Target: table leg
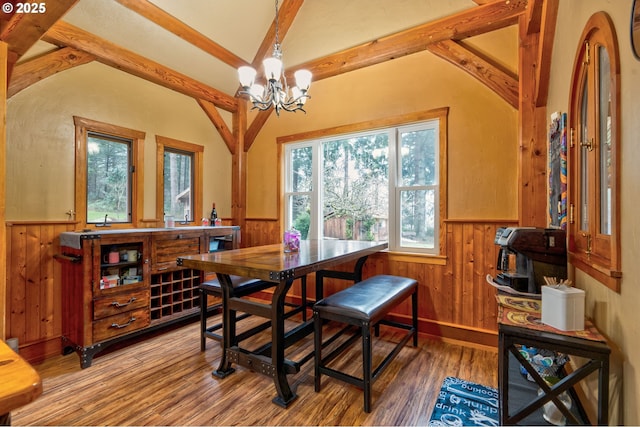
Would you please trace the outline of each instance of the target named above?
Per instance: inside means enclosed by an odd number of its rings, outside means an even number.
[[[601,365],[599,370],[598,403],[598,408],[597,421],[598,425],[608,425],[609,401],[608,399],[609,395],[609,358],[607,357],[601,361]]]
[[[285,408],[297,397],[292,391],[287,380],[284,363],[285,357],[285,333],[284,320],[285,298],[287,293],[293,282],[291,279],[281,281],[275,290],[272,299],[272,338],[271,361],[275,371],[273,376],[275,385],[278,395],[273,400],[274,403]]]
[[[500,425],[504,425],[509,416],[508,403],[508,392],[509,380],[508,376],[509,370],[509,360],[508,349],[505,343],[505,338],[503,333],[499,332],[498,364],[499,369],[498,372],[499,411],[500,419]]]
[[[236,344],[236,315],[234,310],[230,310],[228,302],[231,297],[233,286],[229,275],[216,273],[217,277],[222,289],[222,307],[223,327],[222,350],[222,355],[218,369],[214,370],[212,374],[219,378],[224,378],[235,371],[230,362],[226,351]]]

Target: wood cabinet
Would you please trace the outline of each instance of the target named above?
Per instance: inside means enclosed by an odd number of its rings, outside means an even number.
[[[60,233],[61,254],[56,257],[62,264],[63,352],[69,353],[75,350],[80,355],[82,368],[90,366],[94,355],[113,344],[198,315],[199,311],[198,285],[204,280],[204,273],[198,270],[188,269],[176,266],[176,258],[180,256],[237,248],[239,240],[239,227],[186,227],[171,229],[139,229]]]

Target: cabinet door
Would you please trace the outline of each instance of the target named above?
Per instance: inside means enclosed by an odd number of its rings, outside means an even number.
[[[152,253],[151,257],[153,261],[151,268],[153,272],[157,272],[177,268],[176,260],[179,256],[197,254],[203,252],[202,243],[202,232],[184,232],[174,231],[176,232],[160,233],[152,237]]]
[[[94,298],[105,296],[128,289],[148,287],[148,276],[149,272],[148,261],[149,256],[148,237],[125,236],[121,235],[117,237],[102,238],[98,247],[94,254],[94,269],[97,273],[94,279]]]

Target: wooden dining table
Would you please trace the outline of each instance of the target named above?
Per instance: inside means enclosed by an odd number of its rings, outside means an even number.
[[[287,375],[299,372],[302,364],[313,358],[313,352],[297,362],[284,357],[286,348],[313,332],[313,323],[310,319],[285,332],[285,298],[294,281],[311,273],[316,273],[316,301],[323,296],[323,277],[332,277],[356,282],[362,280],[362,270],[367,257],[388,247],[386,242],[334,240],[302,240],[298,252],[285,253],[282,244],[268,245],[179,257],[177,261],[180,266],[216,273],[223,291],[222,303],[223,327],[223,354],[218,368],[212,373],[221,379],[235,371],[231,364],[243,366],[272,378],[277,392],[273,402],[286,408],[296,397],[287,380]],[[242,348],[236,336],[235,311],[248,313],[269,319],[271,323],[271,342],[252,352]],[[230,275],[255,278],[274,283],[271,303],[233,297]],[[355,261],[353,269],[349,272],[332,270],[337,266]]]
[[[0,338],[0,425],[10,425],[10,412],[15,409],[29,403],[42,394],[42,384],[40,376],[34,368],[11,348]]]

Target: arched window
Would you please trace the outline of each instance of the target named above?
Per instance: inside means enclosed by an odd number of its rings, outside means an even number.
[[[620,149],[620,69],[617,40],[614,27],[608,15],[600,11],[590,18],[582,34],[574,63],[569,110],[569,126],[572,133],[569,154],[569,195],[570,201],[569,224],[569,240],[570,262],[618,293],[621,274],[620,267],[619,153]]]

